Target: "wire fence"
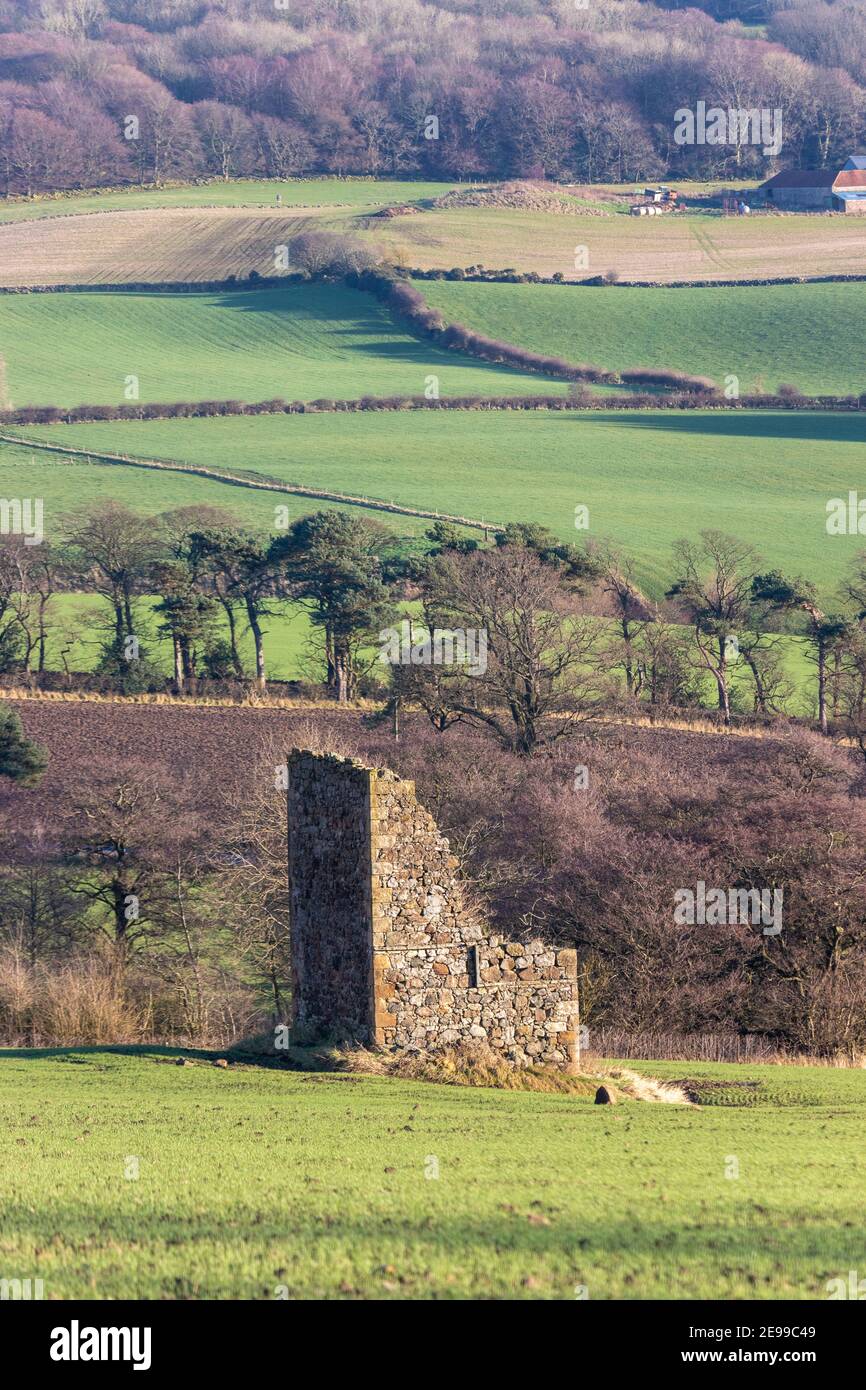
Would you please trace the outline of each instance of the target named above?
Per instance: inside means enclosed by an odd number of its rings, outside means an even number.
[[[655,1060],[725,1062],[755,1062],[780,1060],[790,1054],[771,1039],[761,1035],[744,1035],[713,1033],[679,1034],[659,1031],[655,1032],[627,1033],[616,1028],[588,1028],[588,1037],[582,1048],[582,1054],[625,1060]]]
[[[396,514],[460,525],[490,533],[504,528],[502,523],[408,506],[361,495],[353,495],[262,478],[252,478],[173,460],[145,459],[141,457],[79,449],[64,445],[54,445],[20,436],[1,433],[0,442],[103,463],[190,474],[241,487],[307,497]]]

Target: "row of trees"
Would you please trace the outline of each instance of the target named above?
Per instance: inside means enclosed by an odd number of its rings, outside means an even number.
[[[821,731],[826,734],[832,717],[862,740],[866,734],[866,555],[855,563],[833,611],[825,611],[808,579],[765,570],[755,549],[713,529],[675,545],[672,582],[662,603],[651,601],[639,588],[631,560],[615,547],[592,545],[581,551],[560,545],[543,527],[511,526],[497,536],[497,550],[485,553],[439,527],[440,554],[426,561],[419,581],[426,627],[485,629],[489,651],[488,669],[482,676],[459,669],[420,665],[394,669],[392,703],[412,699],[425,707],[438,728],[460,718],[493,729],[503,743],[527,753],[562,736],[572,721],[590,716],[600,703],[695,708],[708,703],[708,682],[724,725],[738,710],[767,719],[790,713],[797,696],[801,712],[811,704]],[[799,689],[791,674],[791,637],[796,636],[815,671],[814,692]]]
[[[278,178],[306,171],[382,174],[418,173],[451,178],[524,176],[616,181],[657,175],[738,176],[762,171],[767,162],[753,145],[679,147],[673,142],[674,110],[704,100],[710,106],[783,110],[786,162],[825,163],[848,155],[866,135],[866,93],[861,85],[866,55],[866,27],[858,10],[841,5],[773,3],[767,40],[718,22],[694,7],[673,9],[633,0],[597,0],[583,8],[567,0],[515,0],[476,8],[417,0],[357,0],[278,9],[232,0],[166,7],[115,0],[8,0],[0,5],[0,171],[6,190],[21,193],[104,183],[262,174]]]
[[[55,544],[28,545],[23,538],[7,537],[0,547],[0,670],[38,676],[49,670],[48,647],[51,642],[70,685],[74,678],[73,655],[81,644],[97,646],[97,671],[127,691],[163,688],[165,678],[153,662],[152,639],[165,637],[172,644],[174,687],[182,694],[195,679],[244,680],[240,638],[248,632],[254,649],[256,688],[266,686],[264,639],[267,624],[286,599],[306,607],[313,626],[321,635],[327,686],[343,702],[358,692],[360,644],[385,621],[394,606],[390,587],[402,568],[395,534],[373,521],[330,510],[300,519],[273,537],[250,532],[222,508],[186,507],[162,514],[156,524],[119,503],[107,502],[70,513]],[[105,604],[94,626],[65,612],[54,600],[62,591],[96,594]],[[151,617],[147,599],[156,599]]]
[[[241,637],[252,638],[255,688],[266,688],[265,635],[274,621],[286,621],[286,603],[306,611],[313,632],[315,664],[329,693],[340,703],[387,688],[387,711],[396,724],[404,707],[419,704],[439,731],[465,721],[494,732],[502,744],[530,754],[603,704],[693,709],[714,705],[726,725],[738,713],[767,719],[811,710],[824,734],[835,720],[866,739],[866,555],[855,563],[832,608],[821,601],[808,579],[765,569],[754,548],[713,529],[675,546],[667,594],[656,601],[641,590],[632,560],[614,545],[566,546],[543,527],[513,523],[497,534],[492,549],[443,522],[431,526],[419,548],[370,517],[328,509],[304,516],[269,536],[248,531],[222,508],[186,507],[148,519],[115,502],[106,502],[72,512],[55,544],[32,546],[8,536],[0,548],[0,670],[38,678],[59,662],[70,685],[75,681],[74,653],[89,642],[97,647],[96,670],[123,691],[163,689],[165,677],[154,661],[154,638],[171,642],[174,689],[183,695],[201,679],[244,681]],[[424,639],[433,634],[483,634],[484,664],[459,649],[442,662],[423,647]],[[100,615],[90,626],[56,597],[64,591],[91,592],[102,600]],[[409,647],[388,660],[382,637],[413,611]],[[792,675],[793,636],[815,672],[807,690]]]

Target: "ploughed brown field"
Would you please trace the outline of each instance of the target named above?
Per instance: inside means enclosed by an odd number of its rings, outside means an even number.
[[[38,788],[26,789],[0,780],[0,832],[6,841],[43,827],[50,840],[52,824],[70,791],[115,773],[121,779],[132,772],[136,779],[152,774],[164,784],[174,785],[177,807],[206,812],[217,810],[224,796],[253,777],[253,769],[272,748],[288,750],[297,743],[304,743],[318,717],[274,708],[193,706],[73,701],[52,702],[4,700],[19,712],[26,733],[49,751],[48,769]],[[346,717],[329,716],[330,722],[346,723]],[[349,716],[357,725],[358,715]]]
[[[275,249],[305,229],[339,230],[368,239],[392,260],[422,268],[482,265],[575,279],[616,270],[621,280],[728,280],[866,273],[866,219],[828,214],[738,217],[673,214],[648,219],[594,210],[577,216],[499,207],[436,207],[385,220],[348,208],[167,208],[51,217],[0,224],[0,286],[67,284],[198,282],[273,274]],[[587,248],[579,263],[586,268],[575,269],[576,247]]]
[[[83,214],[0,224],[0,285],[11,287],[30,285],[189,282],[223,280],[234,274],[242,280],[253,270],[266,277],[274,273],[275,248],[308,226],[328,227],[334,209],[248,209],[240,207],[211,209],[170,208]]]
[[[268,778],[294,746],[314,746],[323,740],[337,752],[359,755],[372,764],[391,765],[417,780],[420,797],[425,798],[425,770],[470,739],[478,752],[461,751],[482,766],[498,756],[495,743],[460,726],[438,736],[420,714],[404,719],[404,740],[396,747],[387,729],[366,727],[361,712],[243,706],[215,706],[97,701],[3,700],[19,712],[26,733],[47,749],[50,763],[40,786],[28,790],[0,778],[0,834],[8,853],[16,842],[23,846],[53,840],[53,829],[70,795],[93,783],[131,775],[136,781],[151,774],[171,790],[176,809],[205,817],[218,814],[226,798],[233,798],[259,778]],[[629,753],[662,754],[671,774],[683,768],[684,786],[691,775],[684,771],[699,764],[709,781],[755,777],[755,763],[772,756],[773,738],[725,738],[712,734],[662,728],[595,726],[586,733],[587,741],[628,747]]]

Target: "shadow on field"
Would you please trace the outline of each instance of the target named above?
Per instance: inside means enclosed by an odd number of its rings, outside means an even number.
[[[685,435],[713,435],[719,438],[770,438],[841,443],[846,442],[862,444],[866,439],[866,412],[846,414],[810,412],[773,413],[741,411],[696,413],[664,410],[656,414],[646,411],[605,415],[599,411],[598,422],[628,428],[656,430]]]
[[[0,1062],[11,1059],[32,1060],[49,1059],[81,1064],[106,1056],[123,1056],[176,1063],[180,1061],[227,1065],[234,1070],[244,1068],[339,1075],[347,1078],[352,1074],[333,1049],[291,1047],[279,1052],[251,1049],[243,1042],[219,1050],[158,1044],[79,1045],[47,1047],[0,1047]]]
[[[90,1045],[55,1047],[30,1047],[0,1048],[0,1062],[9,1059],[23,1059],[36,1060],[43,1058],[70,1060],[97,1057],[101,1055],[114,1055],[138,1057],[155,1056],[175,1059],[180,1057],[210,1061],[226,1055],[219,1051],[152,1044],[133,1045]]]
[[[356,1283],[338,1290],[343,1297],[382,1297],[383,1274],[394,1280],[383,1288],[408,1298],[447,1278],[455,1264],[495,1285],[488,1272],[491,1253],[518,1258],[527,1272],[536,1274],[536,1293],[585,1280],[599,1298],[639,1296],[642,1282],[653,1281],[660,1266],[669,1268],[672,1288],[694,1292],[709,1280],[719,1297],[821,1297],[827,1277],[846,1268],[851,1261],[851,1234],[805,1212],[787,1218],[783,1225],[757,1221],[752,1210],[730,1220],[683,1227],[674,1214],[639,1218],[562,1219],[555,1213],[539,1224],[536,1205],[502,1203],[498,1211],[474,1216],[467,1212],[417,1216],[388,1202],[353,1217],[325,1207],[313,1190],[306,1203],[285,1204],[256,1199],[254,1183],[248,1198],[191,1210],[190,1198],[135,1209],[86,1199],[40,1207],[12,1202],[4,1211],[5,1226],[29,1242],[67,1250],[65,1277],[83,1278],[83,1260],[78,1242],[87,1241],[87,1276],[99,1279],[106,1245],[116,1265],[112,1242],[148,1252],[148,1263],[165,1268],[152,1273],[130,1268],[124,1276],[127,1297],[232,1297],[222,1265],[261,1253],[261,1288],[244,1296],[273,1299],[273,1280],[265,1274],[273,1244],[299,1252],[299,1259],[332,1260],[351,1253]],[[200,1267],[209,1258],[217,1267],[188,1286],[172,1272],[178,1260],[194,1253]],[[286,1284],[300,1295],[310,1290],[309,1266]],[[383,1262],[393,1259],[400,1269],[384,1270]],[[213,1178],[202,1175],[203,1193]],[[151,1287],[136,1288],[138,1276]]]
[[[444,349],[412,330],[411,326],[396,319],[382,303],[371,311],[369,297],[361,291],[336,284],[290,285],[283,290],[246,292],[234,290],[219,297],[219,308],[246,313],[284,313],[307,322],[315,322],[326,337],[333,337],[335,353],[358,353],[368,358],[415,366],[440,367],[444,370],[470,369],[491,378],[506,382],[525,374],[519,368]],[[554,382],[564,392],[564,382],[538,374],[540,394]],[[352,315],[351,321],[345,316],[350,310]],[[354,344],[352,337],[364,340]],[[528,387],[520,394],[530,393]]]

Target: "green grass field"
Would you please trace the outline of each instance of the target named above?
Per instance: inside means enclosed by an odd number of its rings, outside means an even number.
[[[242,524],[256,531],[273,531],[275,526],[275,507],[287,504],[292,518],[327,505],[354,516],[365,513],[392,527],[400,537],[418,537],[430,524],[428,520],[340,504],[224,485],[204,478],[176,473],[162,473],[104,465],[0,443],[0,497],[13,498],[23,494],[44,499],[47,532],[56,536],[68,510],[112,498],[146,516],[186,506],[220,507],[232,513]]]
[[[424,394],[430,374],[437,377],[439,394],[521,395],[539,393],[564,394],[565,383],[477,361],[438,348],[402,330],[375,298],[339,285],[309,284],[279,290],[187,295],[116,293],[0,296],[0,349],[5,360],[7,401],[18,407],[33,404],[114,404],[126,401],[131,379],[141,401],[236,399],[252,402],[279,396],[290,400]]]
[[[742,394],[754,389],[774,390],[780,382],[791,382],[807,393],[858,393],[866,390],[866,282],[675,289],[630,287],[570,289],[557,286],[427,282],[420,287],[431,305],[442,310],[447,320],[458,321],[492,337],[515,342],[536,351],[617,370],[641,366],[664,367],[713,377],[721,387],[730,373],[738,377]]]
[[[286,482],[323,487],[496,522],[529,521],[545,524],[563,538],[610,538],[636,558],[639,581],[656,597],[670,584],[673,541],[709,527],[724,530],[756,545],[769,568],[795,569],[813,580],[829,603],[864,538],[827,535],[826,502],[866,486],[866,421],[857,414],[711,412],[549,412],[480,414],[472,412],[348,415],[331,414],[96,424],[27,429],[29,437],[82,448],[252,470]],[[44,459],[16,471],[11,496],[35,495],[36,482],[46,488],[46,525],[75,499],[82,465],[45,464]],[[132,486],[168,496],[164,477],[137,472]],[[99,470],[99,486],[107,492],[128,486],[115,469],[107,476]],[[589,506],[590,532],[574,532],[575,507]],[[241,488],[222,489],[223,505],[243,506]],[[298,515],[312,508],[297,498]]]
[[[162,188],[136,188],[108,193],[88,193],[5,202],[0,199],[0,223],[83,213],[159,208],[272,207],[278,194],[286,207],[309,207],[328,206],[350,208],[354,212],[377,208],[392,203],[431,199],[462,185],[445,182],[323,178],[279,181],[257,180],[215,181],[209,184]]]
[[[459,181],[398,180],[357,177],[324,177],[281,180],[216,180],[207,184],[119,189],[112,192],[74,193],[7,201],[0,199],[0,223],[96,212],[168,208],[273,207],[278,194],[284,207],[314,208],[321,207],[346,208],[356,213],[399,203],[429,202],[441,195],[467,186]],[[717,191],[718,183],[685,183],[678,184],[683,196],[702,197]],[[616,207],[626,209],[633,184],[604,184],[597,187],[623,194],[623,202]],[[572,186],[562,194],[569,202],[582,203],[580,186]],[[739,181],[737,189],[752,186],[750,181]]]
[[[71,671],[92,671],[96,665],[110,625],[110,610],[95,594],[56,594],[50,604],[48,615],[50,625],[46,647],[46,665],[49,670],[62,671],[61,651],[71,634],[75,639],[67,653],[67,663]],[[268,675],[272,680],[319,679],[323,677],[323,663],[320,656],[321,638],[312,629],[306,610],[279,600],[272,605],[272,614],[263,620],[265,658]],[[156,600],[143,598],[137,610],[137,629],[149,655],[168,677],[173,674],[173,656],[170,638],[158,635],[160,616],[152,611]],[[243,669],[251,675],[255,669],[254,648],[251,635],[239,614],[238,643]],[[228,638],[228,628],[222,614],[217,613],[214,620],[215,631]]]
[[[328,1073],[301,1074],[259,1067],[213,1068],[205,1056],[179,1069],[158,1048],[127,1056],[85,1049],[50,1053],[0,1053],[0,1277],[43,1279],[47,1299],[303,1298],[394,1299],[823,1299],[828,1281],[866,1264],[861,1166],[866,1080],[863,1071],[686,1063],[638,1064],[647,1074],[691,1079],[707,1104],[697,1107],[626,1102],[612,1109],[570,1096],[478,1090]]]

